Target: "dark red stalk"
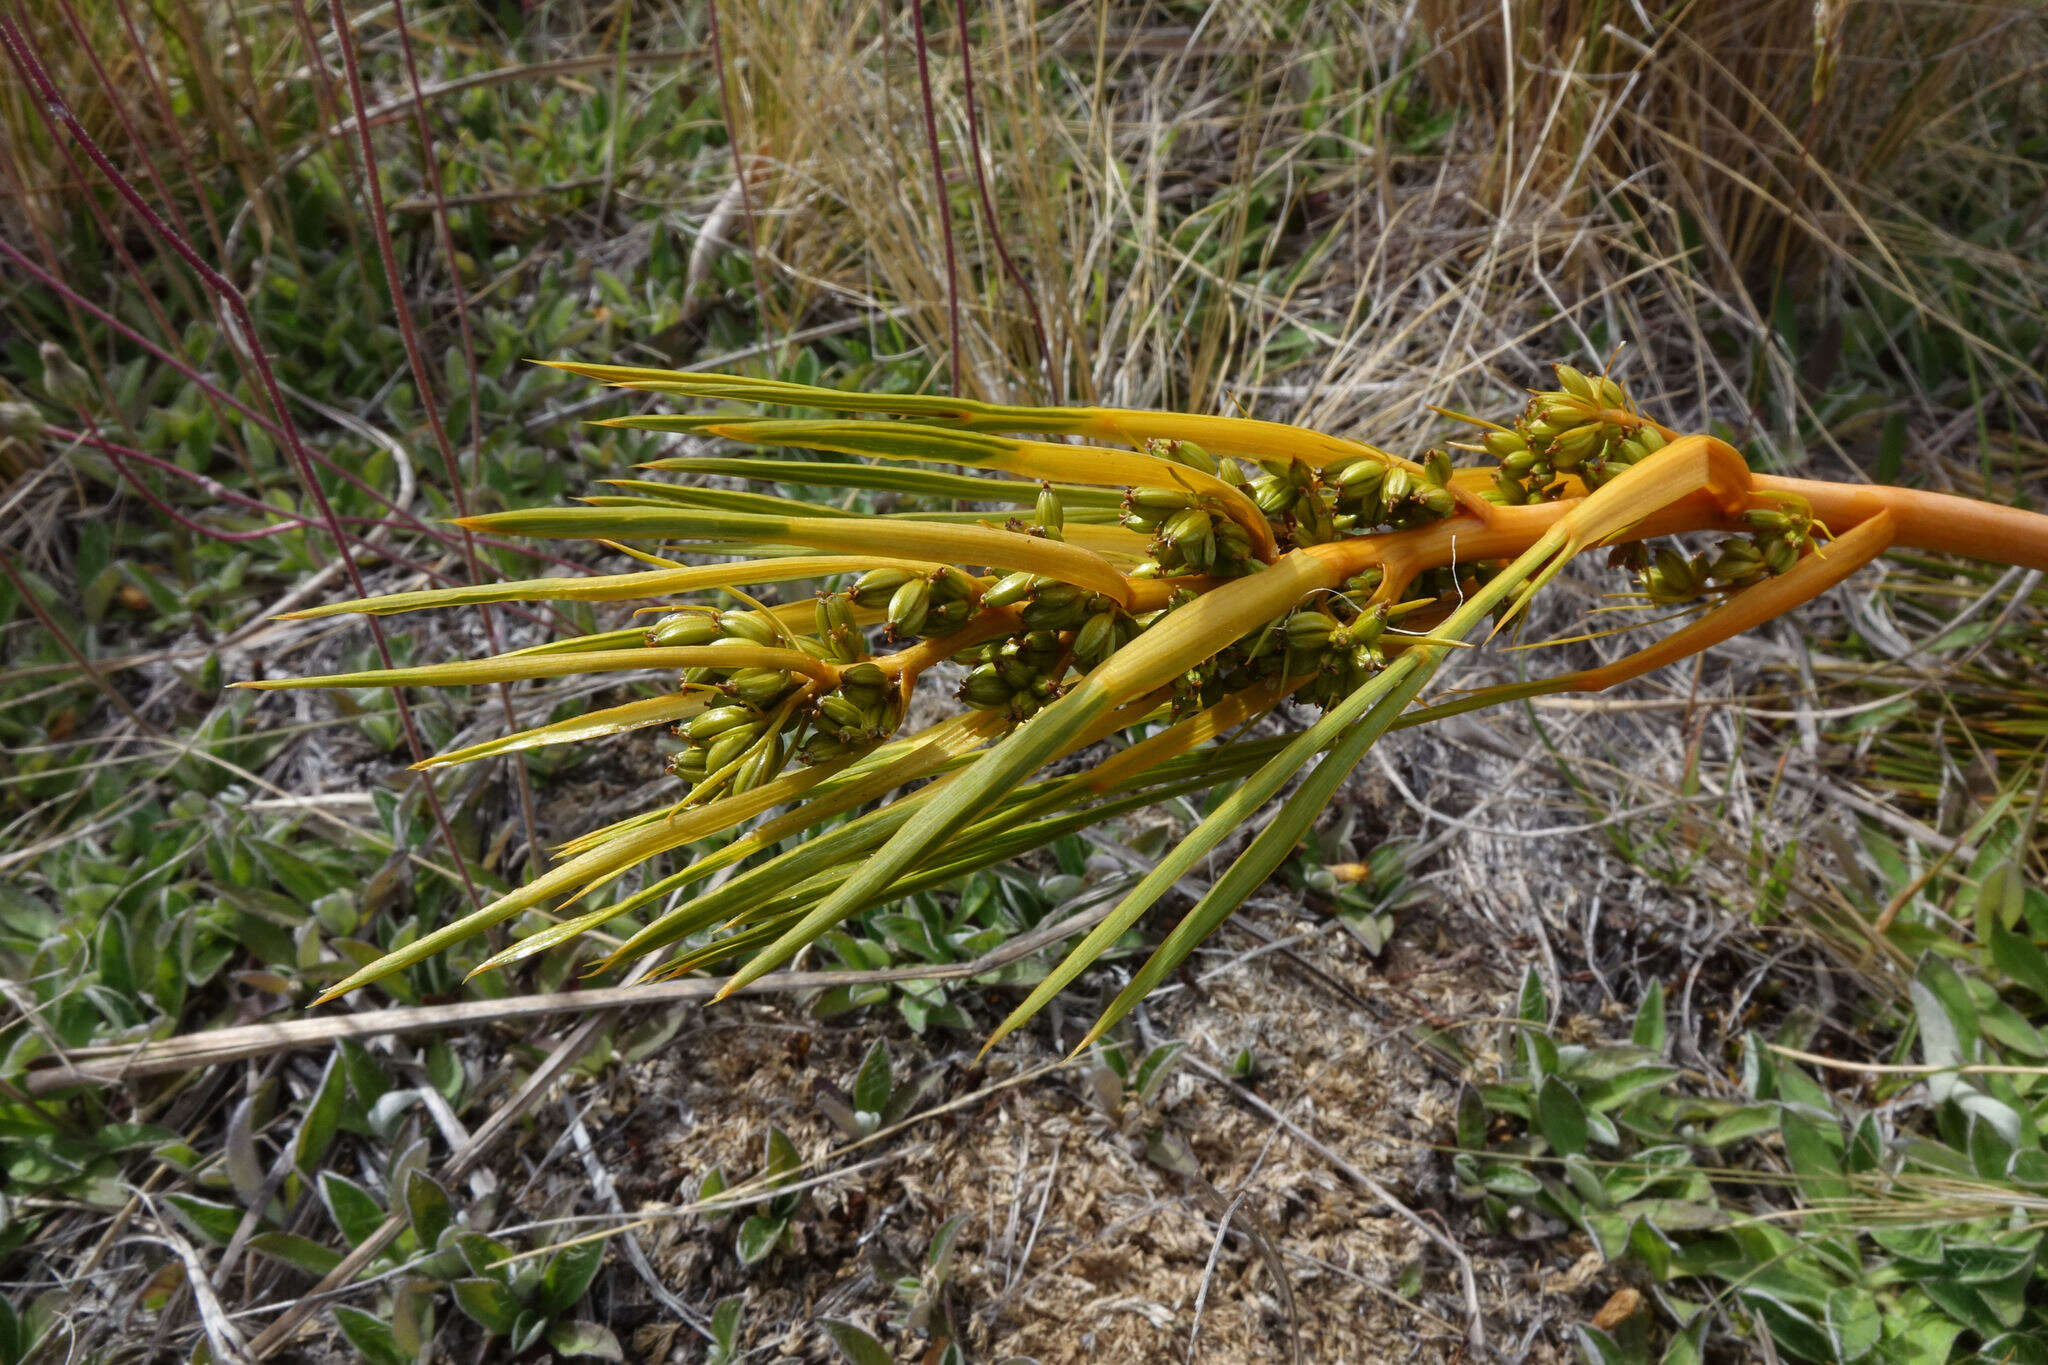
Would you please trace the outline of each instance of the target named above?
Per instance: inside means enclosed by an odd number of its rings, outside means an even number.
[[[159,118],[168,131],[183,174],[194,195],[215,247],[216,255],[222,259],[226,257],[225,243],[204,187],[195,170],[183,137],[182,124],[176,115],[155,65],[148,60],[147,50],[136,26],[127,0],[114,0],[140,68],[147,73]]]
[[[238,400],[181,357],[169,351],[87,299],[53,273],[41,267],[1,236],[0,254],[23,269],[70,306],[82,310],[118,334],[139,345],[192,382],[197,388],[253,421],[282,444],[286,441],[284,429],[275,421]],[[460,540],[398,505],[390,497],[320,451],[312,451],[313,460],[393,513],[403,524],[453,549],[460,548]],[[486,540],[478,542],[582,573],[590,572],[588,566],[511,542]]]
[[[352,104],[370,201],[372,228],[413,378],[446,470],[450,495],[459,517],[470,515],[464,480],[435,395],[395,256],[353,37],[339,6],[334,10],[334,26]],[[472,437],[476,433],[475,352],[450,232],[438,162],[426,123],[413,54],[400,0],[392,0],[393,14],[408,74],[416,133],[422,149],[424,175],[434,199],[436,230],[457,291],[457,306],[471,387],[470,401]],[[530,859],[539,860],[542,848],[535,820],[531,787],[523,756],[514,754],[504,758],[519,797]],[[471,532],[464,526],[462,533],[465,565],[472,583],[486,582]],[[481,619],[493,654],[503,651],[494,615],[488,606],[481,608]],[[510,734],[519,728],[507,683],[495,688]]]
[[[17,571],[4,550],[0,550],[0,570],[14,586],[18,595],[85,677],[139,728],[146,734],[157,735],[162,733],[144,718],[95,666],[48,611]]]
[[[63,124],[66,131],[152,233],[190,266],[231,315],[286,439],[286,446],[339,554],[356,596],[368,595],[345,534],[320,482],[311,455],[299,435],[241,293],[152,209],[92,138],[66,104],[11,17],[0,17],[0,38],[46,107],[48,116]],[[482,902],[431,781],[421,774],[420,786],[447,849],[460,872],[472,904],[481,909]],[[394,701],[415,763],[427,757],[414,717],[401,689],[394,689]],[[388,641],[376,617],[367,619],[381,664],[388,669],[393,663]]]
[[[215,540],[232,543],[257,540],[297,530],[318,529],[318,523],[298,514],[286,513],[269,504],[226,487],[211,478],[154,455],[113,441],[96,431],[78,431],[51,424],[44,431],[55,440],[79,442],[102,450],[117,466],[124,459],[188,481],[205,494],[267,516],[285,518],[275,524],[246,531],[224,531],[198,523],[149,499],[170,517],[189,530]],[[350,534],[350,545],[446,586],[459,586],[454,576],[364,537]],[[345,516],[338,518],[343,525],[363,525],[395,531],[409,528],[391,519]],[[546,622],[518,604],[507,604],[507,609],[545,630],[558,631],[567,625],[559,619]],[[498,545],[505,543],[479,537],[479,544]],[[122,471],[133,482],[133,475]]]
[[[1029,313],[1041,360],[1044,367],[1051,401],[1056,404],[1062,403],[1062,387],[1035,294],[1010,255],[997,219],[982,159],[966,0],[956,0],[956,15],[964,84],[964,96],[969,142],[969,159],[986,228],[1004,271],[1018,290]]]
[[[89,182],[57,124],[57,113],[45,102],[38,102],[38,113],[50,134],[53,144],[64,158],[71,180],[80,187],[82,198],[98,230],[139,290],[144,304],[166,339],[178,335],[151,289],[138,263],[128,249],[124,235],[116,231],[97,198],[88,188]],[[20,69],[21,57],[15,56],[16,66]],[[18,3],[14,8],[17,15],[22,13]]]
[[[190,230],[126,106],[120,92],[83,27],[70,0],[56,0],[69,28],[95,71],[104,93],[134,147],[143,152],[142,161],[168,216],[181,235],[191,236]],[[205,205],[204,192],[194,177],[185,151],[180,123],[167,116],[165,129],[176,145],[178,158],[201,205]],[[230,424],[223,424],[223,431],[245,473],[253,483],[257,476],[238,432]],[[169,272],[193,315],[202,315],[206,312],[183,275]],[[125,4],[122,11],[137,63],[147,69],[151,65],[131,22],[127,22]],[[220,254],[219,233],[214,227],[216,254]],[[208,210],[209,227],[214,223]],[[152,87],[156,88],[152,70]]]
[[[957,266],[948,194],[938,138],[934,99],[929,72],[928,45],[922,13],[922,0],[910,0],[925,127],[935,186],[946,268],[947,286],[950,393],[957,396],[960,388],[960,340]]]

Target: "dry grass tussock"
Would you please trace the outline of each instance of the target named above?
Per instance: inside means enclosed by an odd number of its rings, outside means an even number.
[[[730,206],[749,209],[763,270],[792,285],[795,312],[827,297],[899,314],[943,369],[957,297],[961,391],[1249,410],[1405,440],[1427,419],[1423,403],[1476,404],[1530,384],[1547,356],[1600,360],[1624,346],[1663,381],[1645,396],[1682,425],[1720,417],[1748,431],[1790,431],[1809,416],[1801,383],[1828,360],[1787,354],[1776,311],[1790,295],[1837,310],[1883,295],[1982,360],[1986,384],[2024,423],[2039,424],[2041,355],[1982,325],[1985,309],[2040,310],[2047,276],[2021,236],[1957,232],[1946,211],[2002,178],[2015,211],[2038,189],[1984,127],[2027,88],[2044,36],[2030,7],[1694,5],[1608,23],[1601,7],[1458,6],[1219,6],[1189,26],[1135,25],[1108,11],[1060,10],[1028,23],[1001,5],[972,18],[972,105],[957,30],[935,20],[925,35],[955,260],[949,270],[927,137],[915,37],[902,13],[869,5],[779,0],[726,15],[727,72],[749,192]],[[1929,426],[1943,404],[1909,393]]]

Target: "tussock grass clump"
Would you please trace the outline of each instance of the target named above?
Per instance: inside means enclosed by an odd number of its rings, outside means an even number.
[[[1787,259],[1831,247],[1854,228],[1862,186],[1879,180],[1958,104],[1959,86],[2000,60],[1999,39],[2028,18],[2017,9],[1992,5],[1722,3],[1658,5],[1421,0],[1419,16],[1438,43],[1427,63],[1433,82],[1494,129],[1492,193],[1496,198],[1611,192],[1648,172],[1646,190],[1667,197],[1716,238],[1721,253],[1740,273],[1784,267]]]
[[[1676,432],[1650,419],[1614,381],[1567,367],[1508,424],[1466,418],[1494,463],[1458,469],[1444,449],[1411,461],[1347,439],[1264,421],[1114,409],[1009,407],[944,397],[842,393],[777,381],[603,365],[562,367],[629,389],[708,400],[874,414],[887,420],[648,415],[611,423],[866,458],[876,464],[775,457],[663,459],[660,469],[1008,504],[1014,514],[919,510],[874,517],[795,499],[634,479],[578,508],[513,510],[464,519],[470,529],[518,536],[645,541],[646,572],[423,591],[337,603],[299,617],[520,601],[674,600],[648,623],[473,661],[242,684],[260,688],[452,685],[655,669],[676,674],[674,691],[438,756],[431,767],[659,724],[677,725],[680,799],[577,839],[550,873],[350,975],[328,998],[380,979],[551,899],[580,900],[651,859],[716,834],[731,842],[637,892],[524,937],[484,965],[505,966],[674,895],[679,901],[613,950],[605,967],[664,951],[668,973],[739,958],[728,992],[757,979],[859,910],[954,879],[1135,807],[1232,782],[1236,785],[1012,1013],[997,1038],[1032,1016],[1196,865],[1304,773],[1306,777],[1105,1012],[1089,1042],[1129,1010],[1284,861],[1367,749],[1390,728],[1545,691],[1598,691],[1731,637],[1824,591],[1894,544],[2048,568],[2048,516],[1938,494],[1757,475],[1720,439]],[[1578,553],[1598,546],[1635,575],[1644,602],[1698,612],[1678,631],[1605,667],[1493,688],[1410,711],[1441,662],[1492,617],[1506,624]],[[899,733],[919,683],[946,659],[968,666],[959,713],[909,735]],[[1315,705],[1322,717],[1294,736],[1247,741],[1234,732],[1290,699]],[[1032,782],[1045,765],[1118,736],[1128,744],[1081,773]],[[814,602],[768,607],[743,587],[791,581],[824,582]],[[1687,556],[1651,537],[1718,531],[1716,547]],[[687,900],[677,893],[757,855],[763,860]],[[695,568],[668,557],[679,552],[753,556]],[[725,608],[683,597],[712,589],[731,596]],[[939,473],[935,463],[1018,477]]]

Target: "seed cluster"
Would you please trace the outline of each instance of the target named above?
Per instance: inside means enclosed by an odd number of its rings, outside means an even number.
[[[715,694],[714,704],[676,729],[684,747],[669,762],[674,776],[704,787],[742,792],[774,778],[790,760],[815,764],[865,752],[895,733],[917,670],[943,656],[969,669],[955,696],[967,707],[1020,723],[1061,694],[1070,679],[1086,673],[1216,582],[1260,570],[1244,504],[1216,496],[1206,479],[1128,490],[1120,506],[1119,524],[1148,536],[1148,555],[1129,576],[1172,583],[1164,607],[1135,613],[1090,588],[1024,572],[981,580],[950,566],[925,573],[882,567],[816,599],[811,632],[799,632],[785,612],[688,610],[662,618],[646,634],[651,645],[790,647],[834,666],[835,685],[798,673],[749,666],[689,668],[681,681]],[[1385,636],[1485,581],[1501,565],[1481,562],[1429,571],[1401,587],[1408,601],[1392,601],[1378,568],[1317,596],[1188,670],[1170,685],[1176,714],[1207,707],[1249,687],[1294,679],[1296,699],[1327,708],[1385,667]],[[1190,441],[1153,441],[1147,453],[1238,488],[1266,521],[1265,531],[1280,551],[1376,532],[1415,528],[1452,515],[1457,503],[1450,456],[1434,449],[1416,466],[1368,454],[1317,469],[1301,460],[1220,460]],[[1486,499],[1507,506],[1546,501],[1603,484],[1667,443],[1617,383],[1559,365],[1557,389],[1536,393],[1510,428],[1485,423],[1484,447],[1498,462]],[[1749,512],[1748,531],[1690,559],[1672,548],[1622,547],[1612,562],[1636,571],[1647,599],[1674,605],[1786,571],[1813,546],[1813,522],[1803,508]],[[1055,487],[1042,483],[1031,520],[1010,523],[1019,532],[1059,540],[1066,536],[1065,508]],[[878,649],[938,641],[913,670],[877,658]]]
[[[1713,552],[1686,557],[1671,547],[1659,547],[1638,570],[1642,590],[1655,604],[1672,606],[1696,600],[1715,589],[1736,590],[1770,576],[1788,572],[1814,545],[1812,516],[1807,508],[1789,505],[1781,509],[1754,509],[1744,515],[1750,532],[1721,540]],[[1631,546],[1641,558],[1643,547]]]
[[[1561,389],[1536,393],[1512,428],[1494,428],[1484,437],[1483,446],[1499,463],[1494,489],[1488,490],[1489,499],[1505,506],[1550,501],[1563,495],[1568,486],[1562,476],[1575,475],[1590,491],[1667,444],[1662,434],[1639,415],[1624,389],[1606,376],[1589,376],[1568,365],[1555,366]]]

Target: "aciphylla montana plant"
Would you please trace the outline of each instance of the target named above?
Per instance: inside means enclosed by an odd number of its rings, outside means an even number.
[[[1285,860],[1368,748],[1390,729],[1537,693],[1601,690],[1719,642],[1810,600],[1894,545],[2048,569],[2048,516],[1923,491],[1762,476],[1718,438],[1677,433],[1646,416],[1615,382],[1567,368],[1507,426],[1468,418],[1491,465],[1457,468],[1444,450],[1411,462],[1347,438],[1256,420],[1107,409],[1000,406],[948,397],[854,394],[761,379],[580,363],[560,367],[619,387],[685,398],[864,414],[844,421],[680,414],[612,418],[605,424],[861,458],[697,457],[658,460],[649,469],[1018,509],[864,514],[784,497],[633,478],[575,508],[514,510],[465,519],[473,529],[532,537],[635,541],[647,571],[420,591],[339,603],[295,615],[376,614],[509,601],[662,601],[650,622],[474,661],[247,684],[264,688],[454,685],[646,670],[676,679],[662,693],[431,758],[429,768],[657,725],[676,727],[675,800],[575,840],[545,875],[350,975],[323,998],[353,990],[556,900],[565,915],[496,954],[480,970],[512,964],[644,908],[674,902],[612,951],[603,968],[662,953],[665,974],[739,960],[723,992],[751,984],[856,912],[930,888],[1152,803],[1212,789],[1225,793],[1001,1024],[991,1044],[1033,1016],[1224,840],[1302,779],[1104,1012],[1091,1042],[1149,992]],[[1686,625],[1612,664],[1413,706],[1441,662],[1490,619],[1504,626],[1577,554],[1600,546],[1636,580],[1639,600],[1692,613]],[[906,735],[909,701],[937,664],[965,665],[957,714]],[[727,842],[610,904],[569,912],[650,859],[719,836]],[[1321,712],[1296,733],[1248,739],[1247,726],[1288,702]],[[819,584],[814,600],[767,607],[745,589],[796,582]],[[1096,745],[1105,756],[1078,772],[1039,777],[1050,763]],[[1687,533],[1719,534],[1715,548],[1689,555],[1654,540]],[[752,556],[695,567],[665,556]]]

